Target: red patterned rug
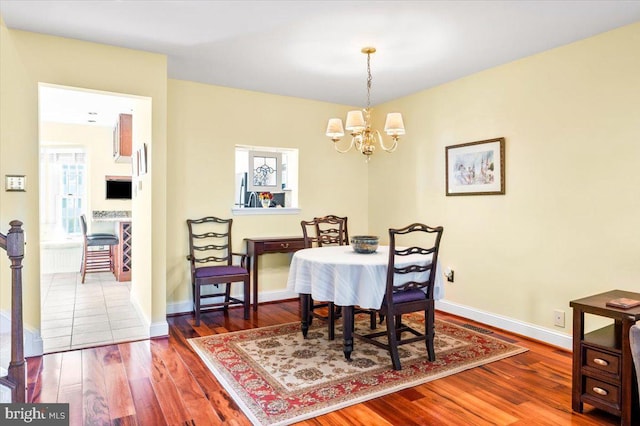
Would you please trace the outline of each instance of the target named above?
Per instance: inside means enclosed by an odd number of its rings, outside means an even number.
[[[351,362],[346,361],[343,354],[341,328],[337,327],[335,341],[327,341],[327,326],[316,320],[309,330],[307,339],[302,339],[299,322],[191,339],[190,344],[254,425],[286,425],[371,399],[527,351],[527,349],[484,334],[437,319],[435,340],[436,362],[428,362],[424,342],[402,345],[400,354],[403,370],[393,371],[388,351],[355,339]],[[357,316],[356,329],[368,330],[368,316]],[[418,315],[408,315],[408,323],[419,329],[424,322]]]

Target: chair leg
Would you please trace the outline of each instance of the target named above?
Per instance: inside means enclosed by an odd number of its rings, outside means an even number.
[[[402,332],[400,331],[402,327],[402,316],[400,315],[396,315],[395,319],[396,337],[398,341],[401,340],[401,336]]]
[[[387,334],[388,340],[389,350],[392,360],[394,370],[401,370],[401,364],[399,356],[397,337],[397,334],[395,326],[395,318],[391,315],[386,315]]]
[[[85,283],[87,256],[87,248],[86,241],[83,248],[83,254],[81,268],[81,283]]]
[[[115,246],[111,245],[110,247],[109,245],[109,252],[110,268],[111,272],[115,275],[115,258],[114,254]]]
[[[231,283],[225,283],[225,304],[223,308],[223,309],[227,313],[230,300],[231,287]]]
[[[194,299],[195,321],[195,326],[200,326],[200,285],[195,283],[194,288]]]
[[[243,297],[244,313],[244,319],[247,320],[249,319],[250,305],[250,282],[249,278],[248,278],[244,280],[243,285],[244,299]]]
[[[425,325],[426,345],[428,356],[429,362],[434,362],[436,359],[435,354],[434,343],[435,329],[434,318],[434,314],[433,309],[428,309],[430,310],[425,311]]]

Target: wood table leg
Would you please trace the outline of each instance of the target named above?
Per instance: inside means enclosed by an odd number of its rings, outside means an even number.
[[[354,315],[354,306],[343,306],[342,309],[343,326],[344,346],[344,353],[345,357],[349,362],[351,359],[351,354],[353,350],[353,337]]]
[[[300,294],[301,312],[301,330],[304,338],[306,338],[309,327],[309,307],[311,299],[310,294]]]
[[[581,343],[584,337],[584,312],[577,308],[573,308],[573,345],[572,380],[572,408],[574,412],[583,413],[583,404],[581,399],[582,389],[582,384],[581,367],[582,363],[581,358]]]
[[[250,266],[253,272],[253,310],[255,313],[258,309],[258,254],[253,256],[249,257]]]
[[[335,305],[329,301],[328,306],[328,340],[334,340],[335,336],[335,322],[336,318],[335,311]]]

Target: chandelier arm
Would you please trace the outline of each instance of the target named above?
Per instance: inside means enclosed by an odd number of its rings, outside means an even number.
[[[348,147],[347,148],[343,150],[338,147],[338,141],[334,141],[334,149],[338,152],[342,154],[349,152],[354,146],[354,138],[352,138],[350,143]]]
[[[384,144],[382,134],[377,130],[372,130],[369,141],[369,145],[375,146],[376,142],[380,146],[383,151],[388,152],[394,152],[397,147],[397,137],[393,138],[394,142],[391,147],[388,147]]]
[[[398,141],[397,137],[394,137],[393,140],[393,145],[392,143],[391,147],[387,147],[384,143],[382,138],[379,139],[379,143],[383,151],[388,152],[390,153],[395,151],[398,145]]]

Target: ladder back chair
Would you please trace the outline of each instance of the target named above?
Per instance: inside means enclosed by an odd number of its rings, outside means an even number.
[[[355,335],[360,339],[388,350],[395,370],[402,370],[398,346],[422,340],[425,342],[429,360],[435,362],[434,338],[435,314],[434,292],[436,269],[440,242],[443,231],[442,226],[432,227],[419,223],[415,223],[400,229],[389,229],[389,253],[385,294],[380,311],[381,316],[386,318],[386,331]],[[419,331],[402,322],[402,315],[420,311],[425,313],[425,333]],[[374,339],[385,335],[388,337],[386,342]],[[404,332],[410,333],[411,337],[401,338]],[[399,245],[401,239],[405,244]]]
[[[79,217],[84,239],[83,246],[83,253],[81,267],[81,281],[83,284],[87,273],[102,272],[110,272],[115,273],[114,256],[115,246],[119,245],[119,239],[115,234],[103,233],[94,233],[88,234],[86,217],[84,214]],[[95,249],[90,249],[91,246]]]
[[[321,217],[317,217],[310,221],[301,221],[301,225],[303,233],[304,243],[306,248],[319,247],[337,245],[348,245],[347,217],[340,217],[332,215]],[[335,318],[340,315],[340,308],[336,307],[333,302],[315,302],[310,296],[309,301],[309,325],[311,325],[313,317],[328,321],[328,331],[329,339],[333,340],[335,336]],[[327,314],[322,314],[322,308],[326,308]]]
[[[190,262],[191,279],[193,290],[193,301],[195,316],[195,325],[200,326],[201,311],[220,308],[227,312],[228,307],[240,305],[244,306],[244,319],[249,319],[250,299],[250,280],[246,262],[246,255],[233,253],[231,231],[233,219],[224,219],[210,216],[199,219],[186,219],[189,235],[189,254],[186,259]],[[231,284],[236,282],[243,282],[243,294],[242,298],[231,296]],[[233,256],[241,258],[240,265],[233,265]],[[213,302],[203,303],[203,300],[214,298]],[[202,292],[206,288],[209,292]]]

